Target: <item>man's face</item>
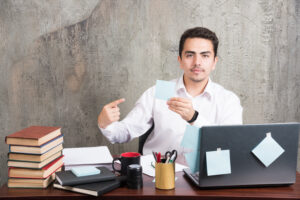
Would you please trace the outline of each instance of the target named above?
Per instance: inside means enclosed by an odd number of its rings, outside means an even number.
[[[180,68],[184,70],[184,73],[185,79],[188,79],[194,82],[200,82],[208,79],[211,71],[213,71],[217,62],[217,56],[215,59],[214,54],[213,45],[211,41],[206,39],[200,38],[188,38],[185,42],[181,56],[182,57],[181,59],[178,55],[178,60],[180,64]]]

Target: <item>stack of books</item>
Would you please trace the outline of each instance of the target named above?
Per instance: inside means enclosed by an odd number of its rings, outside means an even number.
[[[32,126],[7,136],[5,137],[6,142],[9,146],[8,161],[8,188],[46,188],[49,184],[55,180],[55,172],[60,171],[63,165],[63,157],[62,153],[63,147],[63,136],[61,133],[61,128],[59,127]]]
[[[119,187],[122,179],[117,178],[114,173],[107,168],[102,166],[103,167],[96,167],[98,168],[86,166],[78,167],[72,168],[72,170],[62,171],[56,173],[56,182],[53,184],[54,188],[62,189],[80,193],[87,194],[95,196],[99,196],[110,191],[115,189]],[[90,168],[94,168],[100,172],[97,174],[92,173],[93,169]],[[76,172],[74,174],[74,169]]]

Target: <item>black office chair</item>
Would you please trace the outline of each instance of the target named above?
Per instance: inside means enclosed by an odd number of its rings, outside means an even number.
[[[154,122],[150,129],[145,132],[144,134],[139,137],[139,142],[138,151],[142,156],[143,154],[143,147],[145,142],[148,137],[152,132],[154,128]]]

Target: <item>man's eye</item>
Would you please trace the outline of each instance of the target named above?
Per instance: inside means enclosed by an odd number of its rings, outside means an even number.
[[[203,55],[204,58],[208,58],[210,56],[208,55]]]
[[[186,57],[192,57],[192,54],[187,54]]]

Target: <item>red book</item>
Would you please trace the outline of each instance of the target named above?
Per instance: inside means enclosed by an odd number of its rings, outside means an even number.
[[[13,145],[34,146],[40,146],[45,143],[58,136],[61,135],[61,127],[56,127],[36,126],[31,126],[15,133],[6,136],[5,140],[7,144]]]
[[[30,178],[41,179],[49,177],[52,174],[62,167],[63,163],[63,155],[61,156],[47,165],[41,169],[36,169],[20,168],[10,167],[8,172],[8,176],[12,178],[12,177],[17,178]]]

